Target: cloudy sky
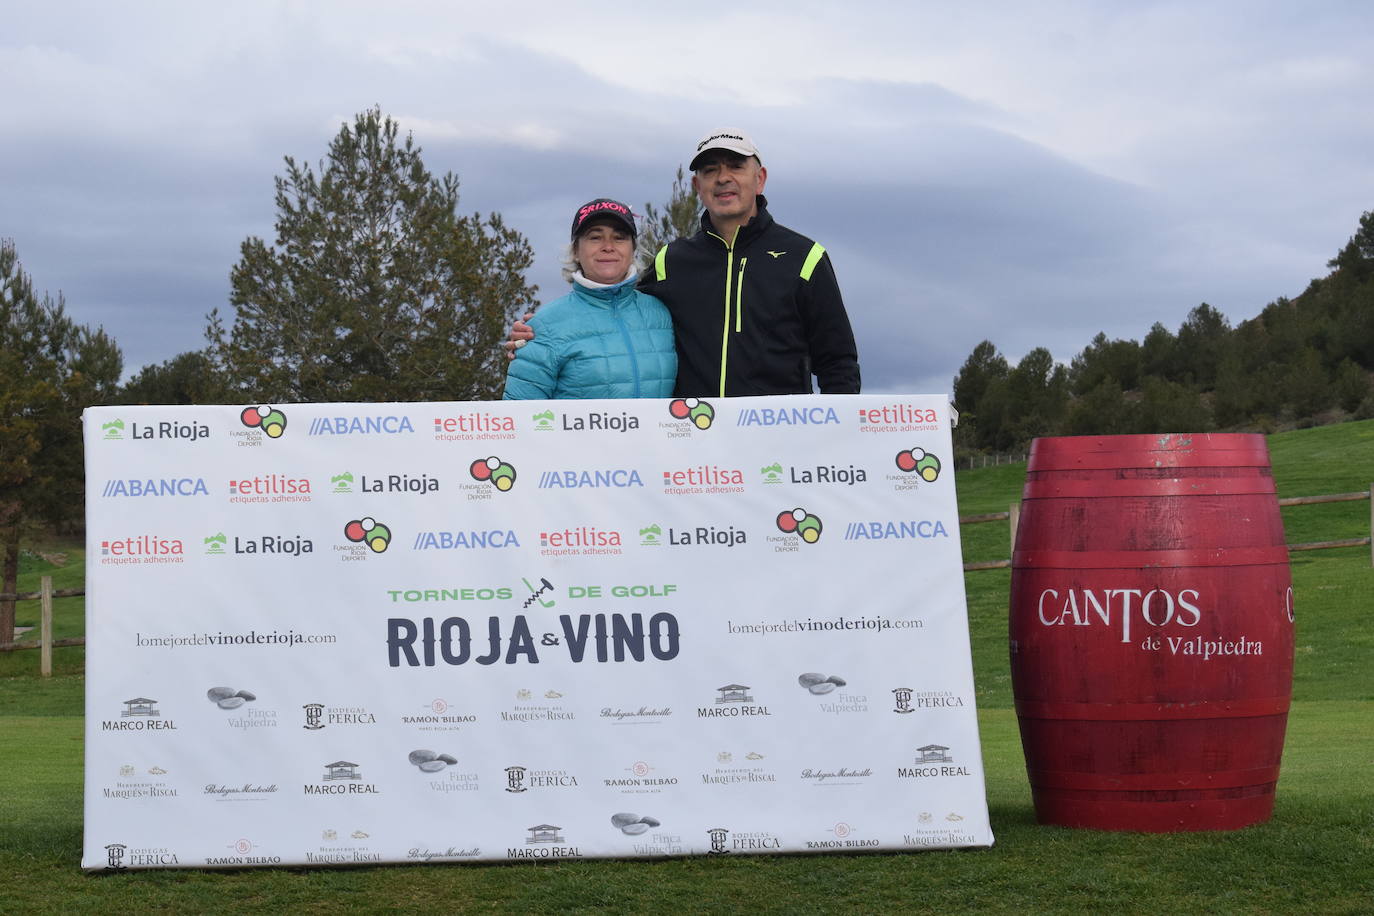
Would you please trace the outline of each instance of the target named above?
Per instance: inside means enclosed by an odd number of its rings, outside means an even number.
[[[830,250],[853,321],[868,391],[943,392],[974,345],[989,338],[1013,361],[1040,345],[1065,363],[1097,333],[1140,339],[1156,320],[1173,329],[1204,300],[1237,322],[1317,278],[1374,203],[1374,39],[1367,4],[1336,2],[937,3],[794,0],[713,5],[540,2],[64,2],[11,4],[0,32],[0,226],[40,290],[62,291],[77,320],[102,325],[122,344],[128,372],[202,346],[206,313],[228,310],[228,274],[247,235],[273,238],[273,180],[287,155],[317,163],[343,122],[375,104],[413,133],[431,170],[460,177],[462,212],[499,212],[534,244],[541,297],[560,293],[556,256],[575,205],[598,195],[661,205],[696,139],[710,127],[737,126],[754,135],[769,171],[769,205],[779,221],[819,240]]]

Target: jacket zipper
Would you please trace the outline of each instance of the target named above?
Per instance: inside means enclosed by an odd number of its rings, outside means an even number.
[[[631,336],[622,316],[622,306],[611,304],[612,314],[618,325],[629,357],[633,379],[633,398],[641,398],[641,383],[636,354]]]
[[[728,241],[722,236],[710,233],[720,240],[727,246],[727,268],[725,274],[724,317],[722,331],[721,361],[719,383],[719,396],[723,398],[726,394],[726,375],[730,326],[731,298],[731,282],[733,271],[733,241]],[[737,226],[735,234],[737,240],[739,230]]]
[[[736,288],[735,333],[741,332],[742,326],[742,299],[743,281],[745,269],[747,262],[747,257],[742,257],[740,263],[739,275],[736,281]]]

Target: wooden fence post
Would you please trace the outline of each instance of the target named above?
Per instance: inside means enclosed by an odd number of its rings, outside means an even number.
[[[52,578],[44,575],[41,579],[41,611],[40,634],[40,673],[42,677],[50,677],[52,673],[53,609],[53,599]]]

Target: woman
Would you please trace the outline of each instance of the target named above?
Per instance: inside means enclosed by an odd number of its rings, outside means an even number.
[[[564,277],[572,283],[572,292],[543,306],[529,322],[537,335],[518,351],[509,368],[504,399],[671,397],[675,382],[677,361],[670,314],[660,300],[634,289],[638,273],[634,258],[637,231],[629,206],[600,197],[579,208],[572,223],[571,244],[564,266]]]

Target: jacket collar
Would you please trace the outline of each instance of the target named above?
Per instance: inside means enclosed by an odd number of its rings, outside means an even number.
[[[756,195],[757,213],[749,222],[740,228],[737,237],[734,241],[735,247],[745,244],[760,235],[774,222],[767,208],[767,200],[763,194]],[[700,221],[702,232],[717,235],[709,217],[709,211],[703,210]]]
[[[574,293],[591,304],[606,307],[614,307],[622,304],[634,294],[638,277],[637,273],[631,272],[630,276],[622,282],[611,286],[589,287],[584,286],[574,281],[571,286]]]

